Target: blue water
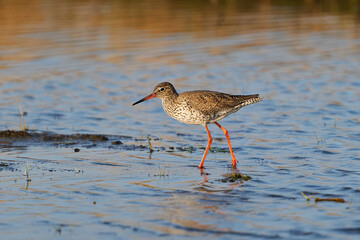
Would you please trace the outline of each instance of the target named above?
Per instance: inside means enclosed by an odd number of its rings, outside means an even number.
[[[162,238],[181,239],[186,237],[231,239],[235,238],[256,239],[356,239],[360,233],[360,139],[360,93],[359,22],[352,2],[332,8],[333,4],[288,5],[278,2],[259,1],[253,4],[204,2],[196,4],[167,1],[130,3],[122,2],[73,2],[31,1],[25,4],[4,3],[0,8],[2,18],[0,44],[0,128],[17,130],[19,121],[19,103],[26,114],[24,118],[29,129],[67,134],[79,133],[112,134],[132,137],[121,140],[127,145],[147,146],[143,148],[107,147],[81,147],[81,152],[75,153],[72,146],[60,147],[36,145],[14,146],[0,139],[0,161],[9,167],[0,167],[0,232],[12,239],[100,239],[154,239]],[[263,101],[246,107],[219,122],[228,130],[240,172],[252,176],[250,181],[222,182],[223,175],[231,173],[231,160],[223,133],[214,125],[208,125],[213,138],[213,152],[208,153],[203,174],[197,168],[207,142],[207,136],[204,127],[181,124],[165,115],[157,98],[132,107],[132,103],[151,93],[155,85],[163,81],[172,82],[179,92],[198,89],[216,90],[233,94],[261,94]],[[342,198],[346,203],[306,201],[301,192],[320,198]],[[27,182],[24,174],[25,164],[29,164],[31,182]],[[150,154],[147,141],[148,136],[155,151]]]

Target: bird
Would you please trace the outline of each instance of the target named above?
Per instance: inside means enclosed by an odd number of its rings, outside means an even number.
[[[248,105],[259,102],[261,98],[259,94],[245,95],[232,95],[225,93],[215,91],[203,90],[186,91],[179,94],[170,82],[162,82],[155,87],[152,93],[136,102],[132,104],[133,106],[150,99],[155,98],[161,99],[163,109],[167,115],[185,124],[198,125],[204,126],[208,137],[208,142],[199,165],[198,168],[202,169],[204,165],[204,162],[213,139],[207,126],[208,124],[213,123],[221,129],[226,138],[232,161],[231,166],[236,169],[236,161],[231,145],[228,131],[217,122],[230,114],[237,112],[241,108]]]

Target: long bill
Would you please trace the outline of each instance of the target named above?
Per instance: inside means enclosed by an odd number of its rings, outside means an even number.
[[[149,95],[134,103],[131,105],[133,106],[147,100],[152,98],[156,97],[155,94],[154,95],[153,93]]]

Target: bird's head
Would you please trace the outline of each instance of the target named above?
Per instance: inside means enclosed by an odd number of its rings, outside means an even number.
[[[156,86],[151,94],[132,104],[133,106],[137,104],[152,98],[158,98],[163,99],[168,97],[177,96],[177,93],[174,87],[171,83],[167,82],[162,82]]]

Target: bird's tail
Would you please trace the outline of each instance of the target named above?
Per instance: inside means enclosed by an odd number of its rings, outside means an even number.
[[[260,94],[255,94],[251,95],[240,95],[239,97],[243,100],[241,104],[243,106],[241,107],[256,103],[260,101],[261,101],[262,98],[258,95]]]

